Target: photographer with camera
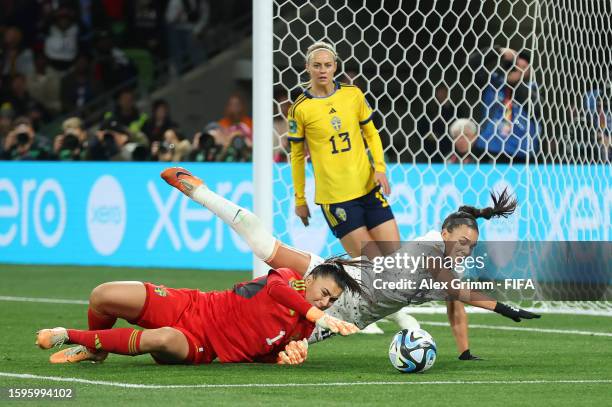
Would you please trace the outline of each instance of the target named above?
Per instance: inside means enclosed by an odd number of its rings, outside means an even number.
[[[221,144],[226,138],[224,131],[217,122],[212,122],[205,126],[203,130],[194,135],[193,148],[188,161],[201,162],[213,162],[217,161],[221,153],[224,149]]]
[[[77,117],[70,117],[62,123],[63,133],[56,136],[53,143],[53,158],[60,161],[74,161],[85,160],[88,143],[88,135],[83,126],[82,120]]]
[[[26,117],[17,117],[14,122],[12,130],[9,132],[4,140],[4,150],[2,153],[2,159],[7,160],[45,160],[49,159],[49,153],[42,143],[38,139],[35,133],[31,120]]]
[[[116,120],[112,119],[108,119],[101,123],[100,127],[96,132],[88,149],[87,156],[89,160],[98,161],[124,161],[129,158],[129,151],[126,153],[125,149],[130,140],[130,135],[128,129]]]
[[[229,142],[220,155],[218,161],[227,162],[250,162],[252,159],[252,150],[243,133],[239,132],[235,132],[230,134]]]
[[[187,159],[192,149],[191,143],[186,139],[179,130],[175,128],[172,128],[165,131],[163,135],[163,142],[156,141],[151,144],[151,157],[153,161],[176,162],[183,161]]]
[[[487,51],[477,51],[470,55],[468,64],[474,74],[474,80],[479,98],[478,108],[474,110],[472,118],[459,118],[450,126],[461,130],[467,140],[474,140],[470,150],[477,159],[486,154],[493,162],[525,162],[529,156],[533,157],[539,149],[538,135],[540,128],[538,121],[540,113],[537,85],[531,80],[530,53],[525,51],[519,52],[510,48],[496,47]]]

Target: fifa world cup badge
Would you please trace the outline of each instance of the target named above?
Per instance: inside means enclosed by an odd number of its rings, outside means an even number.
[[[292,119],[290,119],[288,123],[288,129],[289,133],[294,134],[298,133],[297,132],[297,124],[296,120]]]

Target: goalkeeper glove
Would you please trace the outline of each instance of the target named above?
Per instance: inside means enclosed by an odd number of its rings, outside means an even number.
[[[303,363],[307,359],[308,347],[308,343],[307,339],[304,339],[300,341],[292,341],[287,344],[284,351],[279,352],[277,360],[277,364],[287,364],[294,365]]]
[[[540,318],[542,315],[537,314],[518,308],[504,304],[500,302],[497,302],[494,311],[502,315],[515,321],[515,322],[519,322],[523,319],[529,319]]]
[[[329,330],[334,333],[338,333],[344,336],[353,334],[359,331],[358,327],[351,323],[347,322],[326,314],[318,308],[313,306],[309,310],[306,315],[306,318],[310,321],[315,323],[318,327]]]
[[[483,359],[479,357],[471,354],[469,349],[467,349],[457,358],[460,360],[481,360]]]

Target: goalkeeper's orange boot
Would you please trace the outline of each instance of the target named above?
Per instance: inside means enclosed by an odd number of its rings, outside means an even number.
[[[66,329],[62,327],[58,327],[50,329],[43,329],[37,332],[37,335],[35,344],[39,346],[42,349],[50,349],[50,348],[63,345],[68,339],[68,335]]]
[[[86,361],[90,361],[94,363],[101,363],[107,358],[108,354],[107,352],[91,352],[87,347],[80,345],[70,348],[64,349],[51,355],[49,359],[50,362],[55,364],[68,363],[76,363]]]
[[[170,185],[178,189],[187,196],[191,196],[191,195],[195,189],[203,184],[202,180],[194,176],[187,170],[183,168],[179,167],[171,167],[166,169],[161,173],[161,177]]]

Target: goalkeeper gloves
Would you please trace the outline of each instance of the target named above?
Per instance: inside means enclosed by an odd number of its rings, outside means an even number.
[[[481,360],[483,359],[479,357],[471,354],[469,349],[467,349],[457,358],[460,360]]]
[[[334,333],[338,333],[344,336],[353,334],[359,331],[358,327],[351,323],[347,322],[326,314],[318,308],[313,306],[309,310],[306,315],[306,318],[310,321],[315,323],[318,327],[329,330]]]
[[[284,351],[279,352],[277,360],[277,364],[284,364],[295,365],[303,363],[307,359],[308,347],[308,343],[307,339],[304,339],[300,341],[292,341],[287,344]]]
[[[518,308],[504,304],[500,302],[497,302],[494,311],[502,315],[515,321],[515,322],[519,322],[523,319],[529,319],[540,318],[542,315],[537,314]]]

